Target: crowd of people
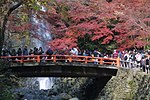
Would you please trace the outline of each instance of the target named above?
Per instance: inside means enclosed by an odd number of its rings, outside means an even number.
[[[118,53],[115,49],[114,52],[112,55],[113,58],[119,57],[121,60],[121,66],[123,67],[132,68],[136,68],[134,67],[142,69],[144,72],[149,73],[150,73],[150,52],[149,50],[147,51],[140,50],[142,51],[131,50],[127,51],[128,50],[124,51],[118,51]]]
[[[100,52],[96,49],[92,51],[86,50],[80,50],[76,48],[72,48],[71,50],[65,50],[62,52],[61,52],[58,50],[57,49],[54,51],[49,47],[45,52],[42,47],[37,48],[37,47],[32,48],[34,49],[29,49],[29,51],[27,45],[26,45],[22,48],[18,48],[17,50],[13,49],[12,50],[4,49],[2,51],[2,56],[13,56],[30,55],[40,55],[45,54],[50,55],[54,54],[69,55],[78,55],[87,56],[98,57],[102,57],[106,58],[109,57],[114,58],[118,58],[118,56],[121,60],[121,65],[122,67],[133,68],[135,67],[140,68],[145,72],[148,73],[150,73],[150,50],[145,51],[141,50],[142,51],[130,50],[121,51],[117,50],[114,50],[112,54],[108,54],[102,53]]]
[[[41,48],[43,47],[36,48],[38,47],[34,47],[33,49],[28,50],[28,48],[26,44],[22,50],[22,48],[18,48],[18,50],[13,49],[11,50],[6,49],[2,49],[2,56],[15,56],[28,55],[40,55],[44,53],[43,49]]]

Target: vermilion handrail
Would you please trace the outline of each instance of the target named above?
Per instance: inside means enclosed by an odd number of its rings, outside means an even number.
[[[87,56],[67,55],[50,55],[52,56],[48,55],[29,55],[25,56],[21,55],[23,56],[1,56],[0,58],[5,59],[11,59],[10,62],[17,62],[21,63],[32,62],[36,62],[40,63],[42,60],[47,61],[58,62],[58,61],[73,62],[87,63],[91,63],[102,64],[100,65],[104,64],[108,64],[112,65],[112,64],[117,66],[118,68],[120,65],[120,58],[115,59],[113,58],[109,58],[97,57]]]

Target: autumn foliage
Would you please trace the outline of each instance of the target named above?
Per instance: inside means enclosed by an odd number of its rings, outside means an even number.
[[[59,0],[55,2],[54,2],[52,6],[53,10],[49,9],[46,13],[45,19],[51,24],[52,35],[53,34],[54,34],[54,38],[52,42],[51,40],[49,44],[56,48],[61,49],[65,48],[69,49],[73,47],[79,46],[78,43],[79,43],[78,39],[79,37],[83,38],[87,34],[91,36],[91,41],[92,41],[99,44],[94,44],[98,46],[97,47],[97,48],[101,48],[103,46],[109,46],[114,45],[116,46],[111,48],[115,49],[140,48],[141,48],[147,45],[149,45],[150,33],[150,22],[149,24],[150,18],[150,13],[149,15],[150,10],[149,6],[150,2],[149,0],[115,0],[109,3],[103,0],[89,0],[87,1],[81,0],[71,1]]]
[[[91,50],[97,48],[100,50],[104,48],[106,50],[121,49],[119,50],[130,49],[136,49],[146,47],[150,45],[150,5],[150,0],[110,0],[112,2],[108,2],[109,0],[42,0],[46,2],[39,1],[38,0],[39,4],[46,8],[46,11],[38,10],[31,11],[36,15],[36,17],[40,19],[46,20],[49,24],[48,30],[51,31],[51,36],[52,34],[53,39],[52,41],[48,41],[51,46],[55,49],[69,49],[73,47],[78,47],[82,49],[86,49],[90,47]],[[16,16],[10,16],[9,20],[10,20],[9,26],[9,31],[14,32],[18,32],[29,31],[31,27],[31,23],[23,23],[19,24],[15,22]],[[31,12],[25,12],[27,14],[31,15]],[[36,10],[39,7],[37,4]],[[17,20],[23,19],[22,18]]]

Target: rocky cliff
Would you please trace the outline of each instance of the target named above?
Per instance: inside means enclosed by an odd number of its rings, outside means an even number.
[[[133,70],[125,69],[119,69],[117,75],[117,76],[112,77],[103,89],[99,94],[98,98],[95,100],[134,100],[132,99],[137,100],[149,100],[150,98],[150,73],[149,75],[143,72],[141,72],[137,69],[131,69]]]

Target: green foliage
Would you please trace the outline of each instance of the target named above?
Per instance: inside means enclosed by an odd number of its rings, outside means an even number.
[[[78,37],[78,47],[82,50],[88,50],[92,51],[96,49],[98,49],[100,52],[105,53],[112,53],[113,50],[117,48],[116,43],[117,42],[112,41],[111,43],[107,44],[102,44],[103,39],[101,39],[94,41],[91,40],[92,36],[92,35],[87,34],[83,37]]]
[[[82,50],[91,50],[91,51],[95,49],[96,47],[97,49],[97,44],[96,44],[92,41],[91,40],[91,36],[87,34],[83,37],[78,37],[78,47]]]
[[[150,38],[145,40],[149,43],[149,44],[145,46],[144,50],[145,49],[146,50],[150,50]]]
[[[145,50],[150,50],[150,45],[149,45],[145,47]]]
[[[41,7],[38,2],[37,0],[30,0],[32,1],[27,1],[26,5],[30,8],[38,11],[39,9],[40,11]]]

